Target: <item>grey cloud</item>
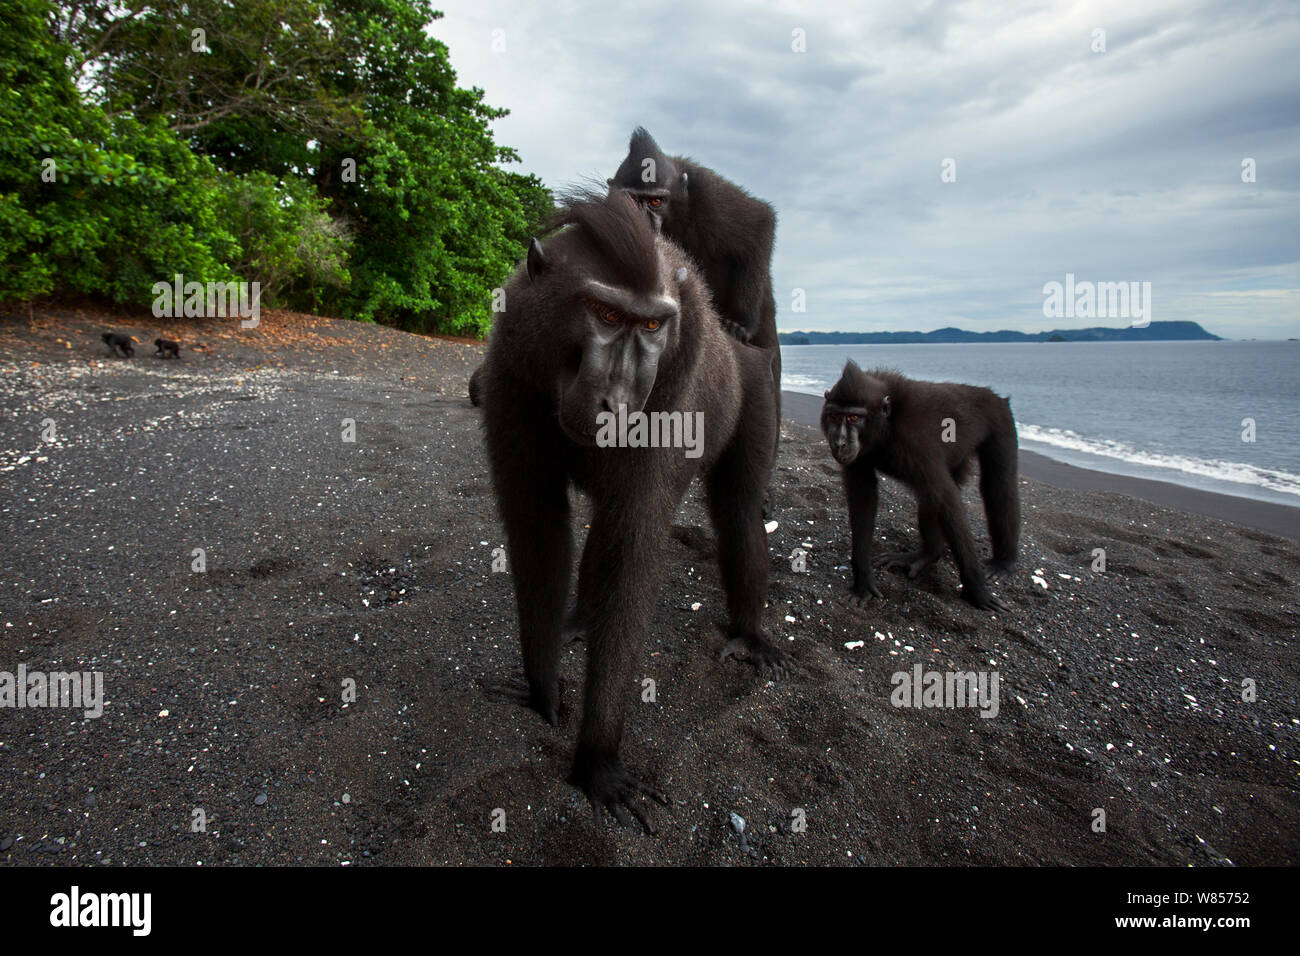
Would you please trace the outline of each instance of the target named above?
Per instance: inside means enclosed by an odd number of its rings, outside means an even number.
[[[553,187],[614,171],[633,126],[646,124],[667,151],[691,154],[774,204],[780,220],[774,274],[782,329],[1043,328],[1041,285],[1068,272],[1101,281],[1148,280],[1156,284],[1158,319],[1191,319],[1227,336],[1300,335],[1300,117],[1300,4],[1262,0],[1070,3],[790,4],[764,7],[736,1],[654,5],[572,2],[557,6],[488,0],[444,0],[445,17],[430,29],[447,43],[463,84],[483,87],[488,102],[513,110],[495,125],[499,141],[518,148],[525,168]],[[789,314],[790,289],[808,289],[809,313]],[[940,162],[957,159],[957,183],[940,182]],[[1258,183],[1241,183],[1241,160],[1257,161]],[[791,29],[806,30],[808,53],[790,51]],[[493,28],[506,30],[508,53],[490,52]],[[1107,52],[1089,51],[1094,26],[1107,31]]]

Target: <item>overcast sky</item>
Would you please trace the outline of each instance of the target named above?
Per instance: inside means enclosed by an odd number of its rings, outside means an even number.
[[[1072,273],[1081,281],[1151,281],[1154,320],[1191,320],[1232,339],[1300,337],[1300,2],[1251,0],[1069,3],[921,2],[757,4],[716,0],[683,3],[492,0],[443,0],[433,34],[448,44],[461,85],[482,87],[488,103],[512,111],[494,126],[498,142],[519,149],[522,167],[553,187],[615,172],[633,127],[645,124],[667,153],[689,155],[771,203],[779,215],[773,277],[781,330],[1046,329],[1126,324],[1123,320],[1045,318],[1043,285]],[[792,313],[792,289],[806,290],[806,313]],[[955,159],[956,182],[942,182],[942,163]],[[1242,182],[1245,158],[1255,160],[1255,183]],[[807,52],[794,52],[795,30],[803,30]]]

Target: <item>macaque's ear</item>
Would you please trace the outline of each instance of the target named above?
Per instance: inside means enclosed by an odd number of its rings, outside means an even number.
[[[606,181],[608,186],[612,187],[614,184],[614,179],[609,177]]]
[[[829,389],[824,392],[824,398],[827,402],[830,400],[831,392]]]
[[[885,395],[882,400],[881,405],[881,412],[885,417],[889,417],[891,412],[891,401],[889,395]]]
[[[549,265],[538,241],[534,236],[531,240],[527,258],[527,271],[530,281],[536,281]]]

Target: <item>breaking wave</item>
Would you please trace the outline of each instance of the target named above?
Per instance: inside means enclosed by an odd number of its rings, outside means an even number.
[[[1243,463],[1145,451],[1124,442],[1086,437],[1068,429],[1049,428],[1023,423],[1016,423],[1021,440],[1064,450],[1116,460],[1147,468],[1162,469],[1200,478],[1266,489],[1273,492],[1300,497],[1300,475]]]

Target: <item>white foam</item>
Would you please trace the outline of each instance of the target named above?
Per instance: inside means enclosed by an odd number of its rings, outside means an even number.
[[[1170,470],[1207,479],[1257,487],[1283,494],[1300,496],[1300,475],[1243,463],[1145,451],[1125,442],[1087,437],[1068,429],[1051,428],[1022,423],[1016,423],[1020,439],[1052,447],[1122,461],[1144,467]]]
[[[781,381],[782,389],[807,394],[812,394],[820,397],[825,389],[830,387],[830,383],[821,377],[798,374],[793,374],[783,371]]]

